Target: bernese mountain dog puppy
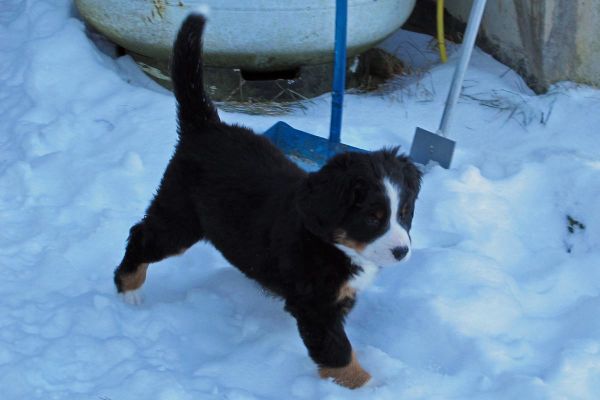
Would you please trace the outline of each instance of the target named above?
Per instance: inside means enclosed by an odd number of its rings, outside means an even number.
[[[395,148],[366,153],[346,153],[335,156],[317,172],[307,173],[292,162],[266,138],[246,128],[221,122],[216,109],[203,89],[201,45],[205,19],[201,14],[190,14],[182,25],[175,42],[172,58],[172,79],[178,107],[179,141],[157,191],[142,220],[131,228],[124,257],[115,272],[114,279],[118,291],[137,301],[136,292],[145,281],[148,265],[170,256],[180,254],[200,240],[210,241],[232,265],[284,300],[286,309],[296,320],[300,335],[323,378],[331,378],[338,384],[352,388],[363,386],[371,377],[359,364],[344,330],[344,318],[354,305],[356,290],[368,284],[380,267],[394,264],[409,257],[411,249],[410,229],[415,202],[420,188],[421,174],[414,164]]]

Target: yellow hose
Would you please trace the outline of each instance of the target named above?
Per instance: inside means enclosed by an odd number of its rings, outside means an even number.
[[[445,43],[444,24],[444,0],[437,0],[437,37],[440,56],[442,63],[447,63],[447,56]]]

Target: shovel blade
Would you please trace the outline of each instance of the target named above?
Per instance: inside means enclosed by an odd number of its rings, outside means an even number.
[[[324,165],[328,159],[337,154],[347,152],[367,152],[362,149],[340,143],[336,143],[324,138],[302,131],[298,130],[283,122],[279,121],[264,133],[267,138],[302,168],[308,171],[315,171]]]
[[[434,161],[444,168],[448,169],[451,163],[455,145],[455,142],[440,135],[432,133],[421,128],[417,128],[415,134],[410,153],[411,159],[415,162],[426,166],[430,161]]]

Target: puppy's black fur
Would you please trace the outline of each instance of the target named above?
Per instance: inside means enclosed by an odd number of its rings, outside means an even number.
[[[385,225],[362,224],[375,209],[385,209],[381,179],[386,176],[403,189],[402,210],[398,213],[404,227],[410,228],[414,203],[419,189],[420,173],[405,157],[397,156],[397,148],[367,154],[349,153],[336,156],[317,172],[308,174],[291,162],[265,138],[243,127],[221,123],[216,110],[203,90],[201,45],[204,17],[192,14],[184,22],[175,43],[172,64],[172,76],[178,107],[179,141],[156,194],[143,219],[131,229],[125,256],[115,272],[115,282],[119,292],[134,290],[144,283],[146,265],[182,252],[201,239],[209,240],[233,266],[285,300],[285,309],[296,318],[300,334],[312,358],[320,367],[344,367],[351,362],[351,345],[343,329],[344,317],[354,303],[354,296],[340,296],[340,290],[362,267],[353,264],[347,255],[334,245],[340,230],[356,242],[367,243],[385,232]]]

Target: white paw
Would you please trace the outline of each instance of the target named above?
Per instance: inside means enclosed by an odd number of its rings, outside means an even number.
[[[137,306],[142,304],[143,302],[143,297],[140,290],[138,289],[136,290],[128,291],[123,293],[123,300],[128,304]]]

